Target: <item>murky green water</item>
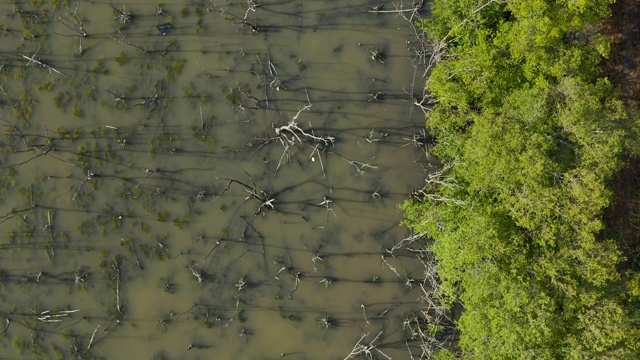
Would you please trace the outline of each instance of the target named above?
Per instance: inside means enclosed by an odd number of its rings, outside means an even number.
[[[246,1],[113,4],[97,2],[55,3],[21,2],[1,5],[0,61],[1,89],[0,269],[1,273],[0,346],[1,358],[214,359],[344,359],[360,338],[365,346],[382,333],[367,351],[376,358],[420,358],[422,351],[402,323],[421,309],[419,283],[424,271],[423,263],[407,248],[388,252],[408,234],[400,225],[396,205],[423,183],[425,149],[411,141],[423,125],[423,110],[412,105],[411,93],[422,94],[422,80],[409,23],[395,12],[372,13],[376,4],[388,12],[408,2],[317,1],[265,1],[251,9]],[[163,37],[156,25],[171,23],[174,27]]]

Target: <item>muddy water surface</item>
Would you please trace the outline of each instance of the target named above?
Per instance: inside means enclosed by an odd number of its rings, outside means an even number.
[[[419,282],[425,269],[413,251],[388,251],[409,234],[399,224],[398,204],[423,183],[425,150],[419,137],[424,113],[412,104],[413,93],[422,96],[422,72],[416,61],[412,32],[405,18],[412,13],[372,12],[400,8],[402,3],[357,1],[301,1],[229,2],[137,2],[133,4],[32,2],[1,5],[0,52],[2,149],[0,190],[1,358],[212,359],[345,359],[359,340],[369,348],[361,356],[400,358],[420,357],[420,347],[402,324],[421,308]],[[169,23],[163,36],[156,26]]]

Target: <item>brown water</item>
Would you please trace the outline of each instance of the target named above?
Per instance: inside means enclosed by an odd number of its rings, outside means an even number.
[[[423,112],[412,104],[410,92],[422,93],[422,72],[416,61],[410,23],[394,12],[373,13],[370,1],[265,1],[252,12],[246,1],[165,3],[143,2],[124,5],[97,2],[0,4],[1,119],[0,244],[1,295],[0,316],[0,358],[213,359],[345,359],[362,336],[364,346],[380,335],[361,357],[421,358],[420,344],[412,339],[402,322],[421,309],[419,281],[425,268],[410,250],[387,251],[408,235],[396,206],[423,182],[425,150],[410,142],[423,126]],[[174,29],[163,37],[155,26],[170,21]],[[382,11],[410,4],[384,2]]]

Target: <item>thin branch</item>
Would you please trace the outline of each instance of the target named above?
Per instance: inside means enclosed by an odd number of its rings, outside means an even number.
[[[24,59],[29,60],[26,66],[38,65],[38,66],[46,68],[51,72],[52,71],[60,75],[65,76],[67,75],[65,75],[53,67],[42,62],[38,59],[36,57],[40,49],[39,47],[38,50],[30,57],[27,56],[22,54],[21,55]]]
[[[101,326],[102,325],[98,325],[94,330],[87,347],[87,351],[89,351],[91,347],[95,336],[98,330]]]
[[[94,175],[94,174],[91,170],[87,170],[87,174],[84,179],[80,185],[77,189],[72,198],[72,201],[74,201],[82,187],[84,186],[86,182],[93,179]]]

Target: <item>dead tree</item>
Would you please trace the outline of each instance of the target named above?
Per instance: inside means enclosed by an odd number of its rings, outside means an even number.
[[[21,55],[24,59],[28,60],[26,66],[33,66],[35,65],[39,67],[48,69],[50,73],[54,72],[60,75],[65,76],[67,75],[65,75],[56,69],[49,65],[43,62],[38,58],[36,58],[37,55],[41,48],[37,48],[39,49],[30,57],[27,56],[22,54]]]
[[[271,194],[259,189],[256,185],[253,179],[249,173],[245,171],[251,182],[252,186],[249,185],[241,181],[235,179],[225,178],[217,178],[219,179],[228,181],[226,188],[220,193],[220,196],[230,189],[230,187],[233,183],[237,183],[245,188],[245,190],[248,194],[244,201],[246,201],[252,198],[258,201],[260,204],[257,210],[254,214],[254,216],[259,214],[263,212],[263,210],[271,210],[275,209],[275,199],[271,197]]]

